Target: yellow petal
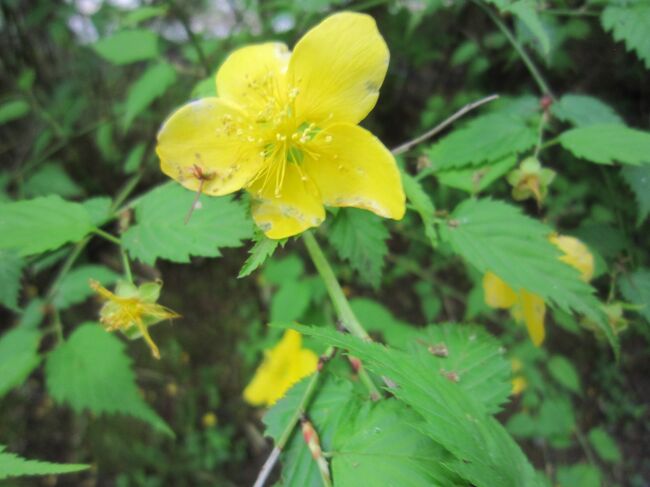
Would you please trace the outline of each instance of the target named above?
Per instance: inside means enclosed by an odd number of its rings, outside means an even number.
[[[287,77],[289,88],[298,90],[295,102],[296,113],[299,120],[312,122],[322,127],[331,122],[347,122],[355,124],[362,120],[375,105],[386,73],[389,59],[389,52],[373,18],[365,14],[345,12],[330,16],[306,33],[295,47],[290,60]]]
[[[515,376],[512,380],[512,395],[518,395],[525,390],[526,386],[527,386],[527,382],[525,378],[521,376]]]
[[[248,189],[253,198],[252,205],[252,216],[258,226],[269,239],[281,239],[298,234],[309,228],[320,225],[325,217],[325,211],[322,204],[320,195],[312,180],[304,179],[305,174],[298,162],[277,162],[266,174],[261,174]],[[276,181],[281,181],[281,185],[276,185]]]
[[[165,123],[158,134],[158,144],[156,150],[161,162],[161,170],[170,177],[189,189],[195,191],[201,187],[202,192],[213,196],[227,194],[241,189],[259,170],[262,164],[261,149],[250,143],[241,143],[249,138],[257,139],[257,133],[253,133],[245,116],[234,104],[215,98],[205,98],[186,105],[177,110]]]
[[[278,98],[282,99],[286,98],[286,90],[285,77],[289,61],[290,54],[285,44],[277,42],[271,42],[243,47],[230,54],[219,69],[216,76],[217,93],[219,97],[233,102],[240,106],[252,116],[256,117],[267,108],[273,109]]]
[[[355,207],[365,209],[387,218],[401,219],[405,211],[405,197],[398,168],[392,154],[379,140],[366,130],[358,126],[346,124],[335,124],[320,132],[309,144],[309,149],[315,155],[305,158],[303,166],[308,175],[314,181],[320,192],[324,205],[340,207]]]
[[[493,308],[510,308],[516,304],[517,300],[517,295],[506,283],[493,273],[487,272],[483,278],[483,287],[486,304]]]
[[[559,259],[575,268],[580,272],[582,278],[586,283],[590,280],[594,272],[594,259],[586,245],[579,240],[573,237],[557,235],[553,235],[548,239],[565,254]]]
[[[520,290],[520,302],[522,318],[527,327],[531,340],[535,346],[539,346],[543,342],[545,335],[544,323],[545,313],[545,304],[542,298],[525,290]]]

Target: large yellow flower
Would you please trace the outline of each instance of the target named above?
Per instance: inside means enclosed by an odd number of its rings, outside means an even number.
[[[265,358],[257,370],[253,378],[244,391],[244,399],[250,404],[256,406],[270,406],[286,394],[289,388],[301,379],[316,371],[319,357],[312,351],[302,347],[302,335],[294,330],[287,330],[282,339],[275,347],[265,352]]]
[[[165,123],[159,132],[157,150],[163,172],[189,189],[214,196],[223,195],[245,188],[252,197],[253,219],[269,238],[278,239],[294,235],[322,223],[325,217],[324,206],[363,208],[383,217],[401,219],[405,211],[405,199],[398,169],[390,151],[368,131],[358,125],[375,105],[388,66],[389,51],[371,16],[345,12],[330,16],[304,35],[291,53],[284,44],[275,42],[242,47],[228,56],[216,75],[217,97],[204,98],[181,107]]]
[[[543,342],[545,335],[544,323],[546,307],[541,297],[522,288],[517,292],[510,287],[501,279],[490,271],[483,276],[483,286],[486,304],[491,307],[496,308],[510,309],[511,313],[516,321],[525,323],[533,343],[538,346]],[[552,235],[548,239],[564,253],[559,259],[577,269],[586,283],[593,277],[594,263],[593,257],[586,246],[577,239],[569,236]]]

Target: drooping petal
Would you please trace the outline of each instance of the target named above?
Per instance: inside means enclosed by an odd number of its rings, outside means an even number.
[[[385,77],[389,59],[389,52],[385,42],[378,30],[373,18],[365,14],[346,12],[333,15],[327,18],[304,35],[296,45],[290,60],[287,78],[289,90],[298,89],[295,101],[296,116],[301,121],[313,122],[322,127],[327,123],[338,122],[359,123],[372,109],[377,101],[380,87]]]
[[[262,44],[250,45],[236,50],[228,56],[218,71],[216,77],[217,94],[221,98],[234,102],[256,119],[270,117],[273,110],[286,99],[286,87],[285,76],[289,61],[290,54],[286,45],[279,42],[270,42]]]
[[[545,335],[544,321],[545,317],[545,303],[541,297],[525,290],[520,290],[520,303],[522,318],[527,327],[530,338],[534,345],[538,346],[543,342]]]
[[[195,191],[201,187],[202,192],[214,196],[227,194],[241,189],[260,169],[262,162],[259,145],[256,145],[257,135],[241,110],[233,104],[216,98],[205,98],[182,106],[165,122],[158,134],[158,144],[156,150],[161,162],[161,170],[170,177],[189,189]]]
[[[388,149],[373,135],[362,127],[346,124],[335,124],[320,132],[309,144],[310,156],[305,158],[303,166],[310,177],[314,181],[320,192],[325,205],[339,207],[355,207],[369,210],[380,216],[399,220],[403,217],[405,210],[405,197],[401,181],[401,177],[394,158]]]
[[[582,278],[586,283],[590,280],[594,272],[594,260],[593,256],[585,244],[574,237],[558,235],[553,235],[548,239],[565,254],[559,259],[575,268],[580,272]]]
[[[483,278],[483,286],[485,302],[489,306],[493,308],[501,308],[506,309],[510,308],[516,304],[518,298],[516,293],[501,279],[493,273],[487,272]]]
[[[297,162],[277,162],[267,173],[261,175],[247,188],[253,197],[252,208],[252,215],[258,227],[271,239],[281,239],[298,234],[309,228],[320,225],[325,217],[325,211],[318,190],[310,180],[305,178],[305,174]]]

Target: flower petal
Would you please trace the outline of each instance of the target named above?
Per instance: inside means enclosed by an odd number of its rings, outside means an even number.
[[[227,194],[241,189],[259,170],[262,164],[259,148],[246,140],[251,137],[255,140],[245,116],[235,105],[216,98],[205,98],[185,105],[176,111],[164,124],[158,134],[158,144],[156,150],[161,162],[161,170],[170,177],[189,189],[195,191],[200,187],[203,193],[215,196]]]
[[[315,155],[305,158],[304,167],[307,173],[314,181],[322,196],[322,200],[325,205],[339,207],[356,207],[371,211],[380,216],[399,220],[403,217],[405,210],[405,197],[398,168],[392,154],[380,141],[369,132],[361,127],[347,124],[335,124],[320,132],[309,144],[309,150]]]
[[[485,302],[489,306],[493,308],[510,308],[516,304],[518,296],[504,281],[494,274],[488,271],[483,278],[483,286]]]
[[[259,176],[255,182],[247,188],[253,197],[252,210],[252,216],[256,223],[269,239],[281,239],[298,234],[309,228],[320,225],[325,217],[325,211],[318,190],[310,180],[305,180],[303,171],[297,162],[278,162],[267,174]],[[276,181],[281,181],[279,187],[276,193]],[[278,174],[281,170],[284,164],[284,175]]]
[[[582,281],[588,282],[592,278],[594,271],[594,260],[593,256],[586,245],[582,242],[574,237],[558,235],[552,235],[548,239],[565,254],[558,259],[576,268],[581,274]]]
[[[543,342],[545,335],[544,321],[545,317],[545,303],[541,297],[525,290],[520,290],[520,303],[522,316],[523,320],[527,327],[531,340],[535,346],[539,346]]]
[[[236,50],[229,55],[219,69],[216,76],[217,93],[219,97],[234,102],[252,115],[257,115],[270,106],[275,106],[275,101],[286,98],[285,74],[287,70],[290,54],[286,45],[279,42],[271,42],[262,44],[251,45]]]
[[[295,47],[290,60],[287,80],[291,89],[297,88],[298,92],[295,102],[296,113],[299,120],[316,123],[322,127],[325,122],[347,122],[355,124],[362,120],[372,109],[377,101],[380,87],[385,77],[389,59],[389,52],[385,42],[378,30],[373,18],[365,14],[345,12],[328,17],[304,35]]]

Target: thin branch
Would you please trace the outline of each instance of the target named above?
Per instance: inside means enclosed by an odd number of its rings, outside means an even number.
[[[272,471],[279,458],[281,451],[279,447],[275,446],[268,457],[258,475],[253,487],[263,487]]]
[[[466,105],[432,129],[421,135],[391,150],[393,155],[398,155],[408,151],[416,145],[434,136],[471,111],[487,103],[499,98],[499,95],[494,94]]]

